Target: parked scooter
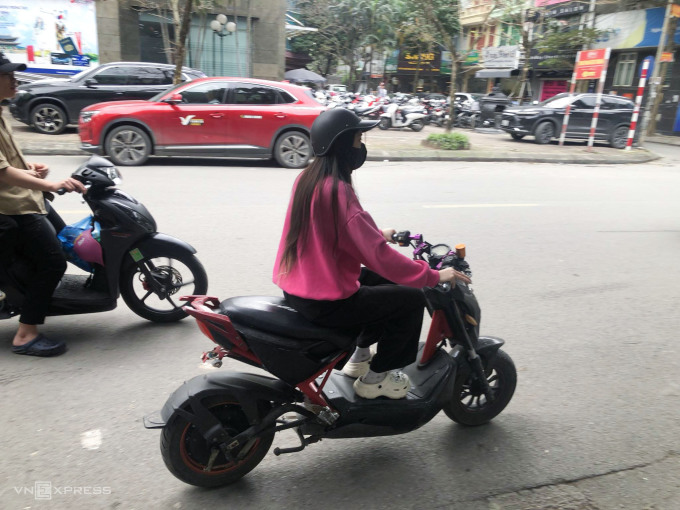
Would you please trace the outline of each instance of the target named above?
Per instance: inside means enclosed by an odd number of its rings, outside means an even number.
[[[180,480],[200,487],[216,487],[235,482],[255,468],[269,450],[277,431],[295,429],[300,441],[300,446],[274,449],[275,455],[301,451],[308,445],[326,438],[352,438],[399,434],[415,430],[431,420],[443,409],[447,416],[462,425],[475,426],[489,422],[505,408],[513,396],[516,384],[516,369],[510,357],[500,349],[504,341],[496,337],[479,337],[480,309],[471,287],[459,281],[454,287],[448,283],[424,289],[432,322],[426,342],[421,343],[417,361],[403,369],[413,385],[405,399],[395,400],[380,398],[369,400],[357,397],[353,388],[353,379],[339,372],[353,350],[355,338],[350,332],[317,326],[303,319],[282,297],[237,297],[221,302],[213,296],[188,296],[185,310],[197,320],[200,330],[218,346],[203,355],[203,360],[218,368],[226,356],[268,371],[273,377],[250,373],[233,372],[204,374],[187,381],[170,396],[161,411],[144,419],[146,428],[162,428],[161,452],[167,468]],[[422,236],[401,232],[394,237],[400,246],[414,246],[414,259],[426,260],[433,269],[452,267],[471,276],[465,257],[465,246],[433,245],[424,241]]]
[[[408,127],[417,132],[422,130],[424,128],[426,115],[422,111],[422,107],[419,108],[418,112],[410,112],[406,110],[403,115],[399,110],[400,109],[399,105],[393,103],[388,106],[385,113],[380,116],[380,122],[377,126],[383,130],[387,130],[391,128],[401,128]]]
[[[89,189],[82,197],[94,214],[88,228],[83,230],[68,251],[78,262],[81,268],[88,268],[87,274],[65,274],[53,295],[48,315],[68,315],[108,311],[115,308],[120,294],[132,311],[146,319],[158,322],[176,321],[188,316],[176,300],[187,292],[206,293],[208,285],[206,272],[195,254],[196,250],[185,242],[167,235],[157,232],[155,221],[147,209],[138,201],[114,186],[121,180],[117,168],[109,161],[101,157],[93,156],[71,175]],[[0,304],[0,320],[20,314],[25,291],[24,283],[33,270],[29,263],[19,255],[10,267],[0,267]],[[67,225],[46,200],[49,220],[59,234]],[[99,241],[92,233],[99,228]]]

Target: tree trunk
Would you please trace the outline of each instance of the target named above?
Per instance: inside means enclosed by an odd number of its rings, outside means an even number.
[[[451,54],[451,69],[450,80],[449,103],[449,117],[446,123],[445,130],[447,134],[451,132],[454,120],[455,104],[456,82],[458,63],[458,56],[456,53],[456,48],[452,45],[449,50]]]
[[[657,94],[653,103],[647,132],[648,135],[653,135],[656,131],[658,112],[659,108],[664,96],[663,87],[667,72],[667,65],[673,65],[666,62],[660,63],[655,62],[655,65],[660,65],[659,79],[660,83]],[[674,43],[674,35],[676,31],[679,18],[673,17],[670,20],[667,32],[667,41],[660,41],[660,44],[664,44],[664,52],[669,52],[674,55],[675,44]],[[656,86],[654,83],[652,86]]]
[[[185,0],[185,4],[180,23],[179,34],[176,40],[175,57],[175,68],[173,84],[179,84],[182,80],[182,70],[186,49],[185,44],[191,21],[193,0]]]
[[[417,85],[419,77],[419,74],[421,62],[421,52],[420,47],[417,48],[418,54],[417,65],[414,77],[413,86],[413,93],[415,94],[417,90]]]

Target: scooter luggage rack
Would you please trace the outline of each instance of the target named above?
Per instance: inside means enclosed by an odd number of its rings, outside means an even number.
[[[212,296],[182,296],[179,301],[187,301],[187,305],[182,308],[185,312],[196,319],[199,329],[218,346],[209,353],[204,354],[203,361],[216,358],[221,362],[223,356],[238,358],[255,366],[262,367],[262,362],[248,347],[233,326],[228,316],[216,312],[220,305],[219,298]],[[214,335],[219,335],[220,339],[225,341],[229,344],[229,348],[222,345]]]
[[[203,354],[203,362],[216,359],[221,365],[221,361],[224,356],[245,359],[255,366],[262,367],[262,362],[248,347],[233,326],[228,316],[214,312],[219,309],[220,303],[218,298],[213,296],[192,296],[181,296],[179,301],[186,301],[187,305],[183,306],[184,311],[196,319],[200,330],[218,345],[213,350]],[[296,385],[303,394],[307,396],[311,404],[334,410],[327,400],[323,397],[322,392],[324,387],[336,365],[346,357],[348,353],[342,353],[333,361],[305,380]],[[232,345],[228,350],[217,341],[215,334],[226,340]],[[321,383],[317,385],[316,380],[326,373]]]

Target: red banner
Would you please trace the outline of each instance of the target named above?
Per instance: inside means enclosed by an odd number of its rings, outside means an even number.
[[[588,50],[580,51],[578,55],[578,59],[576,63],[575,74],[577,80],[594,80],[599,79],[606,66],[606,49],[599,49],[595,50]]]

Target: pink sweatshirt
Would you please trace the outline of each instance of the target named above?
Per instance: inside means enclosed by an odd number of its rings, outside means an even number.
[[[293,201],[291,197],[273,273],[273,282],[288,293],[302,298],[320,300],[338,300],[352,296],[361,287],[358,281],[362,263],[369,269],[398,284],[418,288],[435,286],[439,281],[439,272],[430,268],[425,261],[414,261],[390,247],[372,218],[361,206],[351,186],[341,181],[338,186],[338,249],[334,254],[335,231],[331,206],[332,178],[327,178],[312,200],[310,222],[307,239],[298,241],[298,259],[288,274],[280,265],[285,245],[285,240],[290,227],[290,216]]]

